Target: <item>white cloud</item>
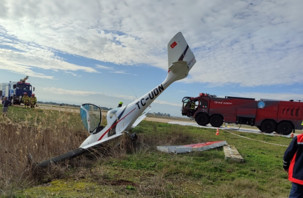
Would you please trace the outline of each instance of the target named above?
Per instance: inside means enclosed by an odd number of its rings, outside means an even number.
[[[45,92],[47,92],[49,94],[61,95],[65,95],[70,97],[71,96],[87,96],[99,94],[96,92],[89,91],[77,90],[72,90],[59,88],[53,87],[45,87],[40,91]]]
[[[98,64],[95,66],[100,69],[109,70],[114,70],[112,67],[100,65]]]
[[[24,41],[16,40],[13,40],[5,43],[8,46],[5,48],[0,48],[0,69],[2,69],[28,75],[34,77],[53,79],[53,76],[42,74],[44,73],[35,72],[35,69],[45,70],[62,71],[79,71],[77,70],[88,72],[96,72],[96,70],[92,68],[88,67],[71,64],[63,60],[54,53],[51,49],[37,45],[37,44],[28,43]]]
[[[303,30],[303,14],[298,11],[298,7],[303,6],[302,2],[296,1],[264,1],[248,3],[243,2],[229,3],[223,10],[219,5],[215,11],[204,17],[202,26],[206,31],[201,30],[200,36],[196,35],[197,39],[194,45],[196,48],[197,64],[191,73],[192,78],[187,80],[187,82],[205,82],[213,84],[217,84],[235,83],[244,86],[251,86],[302,83],[302,77],[303,73],[302,66],[303,56],[299,55],[303,53],[303,39],[300,35]]]
[[[35,72],[35,68],[58,71],[76,71],[95,72],[93,68],[74,65],[66,62],[55,55],[51,49],[111,63],[132,65],[147,64],[167,69],[166,43],[176,32],[182,31],[197,57],[197,62],[187,82],[204,82],[212,84],[220,84],[233,83],[248,86],[302,83],[303,41],[303,14],[300,9],[303,5],[302,1],[298,0],[260,1],[250,1],[198,0],[189,2],[179,0],[169,1],[141,1],[133,0],[122,2],[117,0],[105,1],[85,1],[81,0],[67,1],[58,0],[48,1],[27,0],[21,1],[10,1],[6,0],[0,6],[0,44],[9,45],[22,51],[2,49],[0,56],[0,60],[8,70],[12,65],[26,65],[27,68],[16,69],[17,72],[31,71],[34,75],[49,78],[54,77]],[[107,69],[103,65],[99,69]]]
[[[125,71],[121,70],[116,70],[110,73],[118,74],[129,75],[137,76],[135,74],[129,73]]]
[[[0,59],[0,69],[5,70],[11,71],[16,73],[23,74],[33,77],[43,78],[48,79],[53,79],[53,76],[47,75],[40,73],[32,71],[31,67],[24,65],[18,65],[18,63],[6,61],[7,60],[1,61]],[[1,53],[1,49],[0,51]]]
[[[136,99],[132,96],[118,94],[104,93],[91,91],[77,90],[73,90],[60,88],[54,87],[44,87],[40,89],[44,94],[46,93],[49,95],[64,95],[68,97],[73,96],[83,96],[88,97],[93,95],[97,95],[101,98],[104,96],[108,97],[112,97],[124,99],[128,100],[132,100]]]

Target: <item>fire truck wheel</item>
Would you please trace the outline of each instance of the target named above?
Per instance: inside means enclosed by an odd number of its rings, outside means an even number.
[[[204,113],[200,113],[195,116],[195,120],[199,125],[204,126],[208,124],[209,122],[209,118],[208,114]]]
[[[214,127],[220,127],[223,123],[223,117],[221,115],[215,114],[217,115],[212,115],[210,119],[210,124]]]
[[[276,128],[276,123],[272,120],[266,120],[262,122],[261,127],[261,131],[267,133],[272,133]]]
[[[283,121],[285,122],[280,122],[277,127],[277,133],[285,135],[288,135],[292,132],[293,128],[292,124],[289,122],[287,122]]]

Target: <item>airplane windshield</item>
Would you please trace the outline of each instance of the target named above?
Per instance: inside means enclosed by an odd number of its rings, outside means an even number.
[[[101,118],[102,118],[101,114],[101,110],[100,107],[97,106],[92,104],[82,104],[80,108],[80,113],[81,119],[85,128],[86,128],[89,133],[95,133],[101,122]]]

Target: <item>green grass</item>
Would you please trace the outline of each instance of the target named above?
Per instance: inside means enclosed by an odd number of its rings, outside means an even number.
[[[132,131],[137,133],[139,147],[135,153],[127,154],[118,151],[93,161],[90,165],[85,164],[65,169],[59,178],[52,178],[48,183],[29,183],[23,186],[14,187],[12,195],[16,197],[246,197],[287,197],[291,186],[282,167],[283,154],[291,139],[283,137],[265,136],[267,135],[232,132],[220,130],[220,134],[216,137],[215,130],[144,121]],[[237,163],[224,160],[224,154],[222,148],[185,154],[172,154],[162,153],[156,150],[157,145],[177,145],[210,141],[223,140],[236,147],[245,160],[245,163]],[[21,109],[12,109],[11,120],[24,122],[26,116],[28,123],[40,122],[35,115],[40,115],[42,124],[45,116],[60,117],[60,113],[52,112],[53,115],[47,115],[43,112],[33,110],[29,115]],[[66,125],[72,130],[80,130],[76,116],[66,120]],[[16,116],[13,111],[20,111]],[[273,145],[269,143],[282,145]]]

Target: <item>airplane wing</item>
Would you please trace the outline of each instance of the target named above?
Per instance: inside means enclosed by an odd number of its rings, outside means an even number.
[[[132,128],[135,128],[140,122],[146,118],[148,112],[149,113],[151,109],[151,107],[148,108],[148,109],[143,112],[141,116],[140,115],[134,123],[133,122]]]

